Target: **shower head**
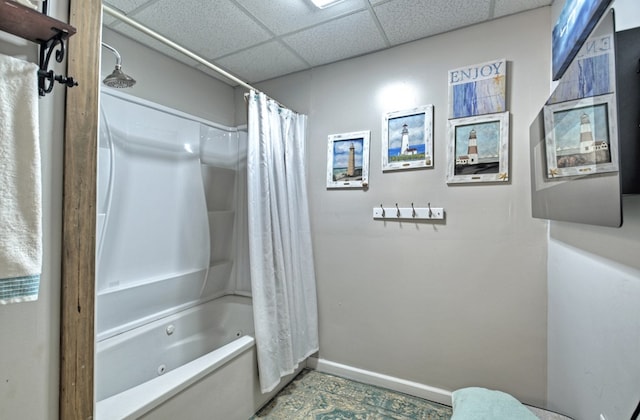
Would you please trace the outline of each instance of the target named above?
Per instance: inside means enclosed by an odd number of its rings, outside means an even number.
[[[101,45],[111,51],[116,57],[116,63],[114,71],[103,80],[103,83],[107,86],[117,88],[127,88],[133,86],[136,82],[136,80],[122,72],[121,67],[121,57],[117,50],[109,45],[103,42]]]
[[[137,81],[120,70],[122,66],[116,65],[115,70],[102,81],[107,86],[117,88],[125,88],[132,87]]]

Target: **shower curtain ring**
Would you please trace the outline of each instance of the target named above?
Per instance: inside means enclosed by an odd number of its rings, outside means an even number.
[[[385,210],[381,202],[380,206],[382,211],[382,216],[384,219],[385,215]]]
[[[397,211],[397,217],[399,218],[401,214],[400,211],[398,207],[398,203],[395,204]]]

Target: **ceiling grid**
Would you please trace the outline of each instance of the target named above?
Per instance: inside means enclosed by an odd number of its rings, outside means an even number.
[[[308,0],[211,0],[204,2],[198,0],[104,0],[106,4],[199,55],[244,80],[254,83],[306,69],[354,57],[527,10],[550,5],[551,0],[346,0],[325,9],[318,9]],[[105,14],[104,25],[147,46],[211,75],[204,66]]]

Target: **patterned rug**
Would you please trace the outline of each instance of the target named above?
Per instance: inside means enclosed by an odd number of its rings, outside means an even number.
[[[272,400],[249,420],[269,419],[274,420],[417,420],[450,420],[452,413],[450,407],[404,394],[326,374],[311,370],[305,369]]]

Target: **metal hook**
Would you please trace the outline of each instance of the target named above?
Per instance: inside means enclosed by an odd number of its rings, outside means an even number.
[[[399,218],[401,215],[399,208],[398,209],[398,205],[397,203],[395,204],[397,211],[397,217]]]
[[[416,215],[416,211],[414,207],[414,203],[412,201],[411,205],[412,209],[412,217],[414,217],[415,218],[417,214]]]
[[[428,214],[429,218],[431,218],[433,214],[430,206],[430,201],[428,204],[429,213]]]
[[[382,216],[384,219],[385,215],[385,210],[381,202],[380,206],[382,211]]]

